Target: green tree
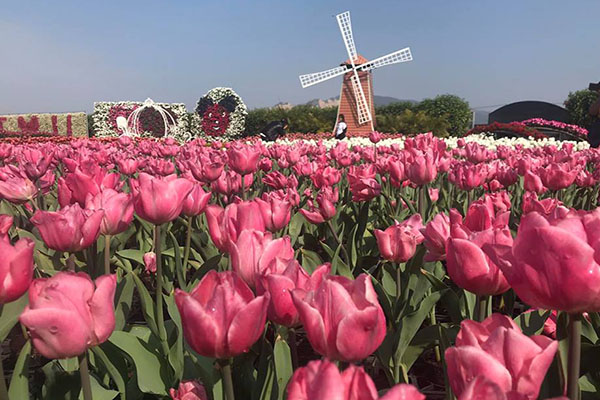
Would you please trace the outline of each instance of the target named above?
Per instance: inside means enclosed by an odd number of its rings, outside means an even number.
[[[598,97],[597,93],[586,89],[573,92],[570,92],[564,104],[569,114],[570,122],[577,125],[587,128],[589,128],[594,120],[594,117],[590,116],[588,112],[590,106]]]
[[[402,114],[401,113],[406,110],[414,110],[418,104],[414,102],[408,101],[397,101],[399,102],[394,102],[384,106],[380,106],[375,109],[377,115],[387,115],[391,114],[396,115]]]
[[[407,109],[399,114],[381,114],[377,115],[377,130],[382,132],[391,133],[400,133],[410,135],[426,132],[433,132],[434,136],[444,137],[448,136],[449,123],[442,117],[437,117],[431,116],[422,111],[412,111]]]
[[[472,112],[467,101],[455,95],[447,94],[443,95],[439,95],[432,99],[426,99],[419,103],[415,110],[419,111],[423,111],[427,114],[434,117],[440,117],[446,120],[449,125],[448,131],[451,136],[462,136],[470,128],[472,117]]]

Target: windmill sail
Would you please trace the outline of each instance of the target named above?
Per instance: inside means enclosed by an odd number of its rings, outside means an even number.
[[[356,47],[353,38],[350,15],[349,11],[339,14],[336,16],[338,23],[344,42],[346,48],[349,56],[350,61],[354,67],[354,60],[357,56]]]
[[[367,101],[357,72],[355,70],[351,78],[354,96],[355,101],[357,106],[357,112],[358,120],[359,124],[363,124],[372,120],[368,102]]]
[[[309,74],[302,75],[299,77],[301,82],[302,87],[305,88],[343,74],[348,71],[348,68],[344,66],[340,66],[332,69],[320,72]]]
[[[412,61],[412,55],[409,47],[403,49],[375,59],[361,65],[357,67],[358,70],[363,71],[367,71],[384,66],[403,62]]]

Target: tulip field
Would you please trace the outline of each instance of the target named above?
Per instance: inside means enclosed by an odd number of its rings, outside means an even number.
[[[600,398],[600,238],[600,153],[583,143],[528,139],[497,140],[481,135],[443,139],[426,134],[410,137],[373,133],[368,137],[340,141],[304,140],[299,134],[275,143],[256,141],[209,142],[199,139],[181,145],[171,139],[8,139],[0,142],[0,304],[1,373],[0,400],[10,399],[347,400],[488,399],[492,400],[591,399]]]

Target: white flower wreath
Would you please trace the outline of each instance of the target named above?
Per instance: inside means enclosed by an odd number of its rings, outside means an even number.
[[[217,137],[204,131],[203,126],[203,115],[199,115],[198,112],[194,112],[191,118],[191,124],[193,132],[208,139],[235,139],[241,136],[245,128],[245,122],[248,114],[246,106],[241,98],[233,89],[224,87],[218,87],[210,90],[198,101],[196,111],[199,105],[204,101],[208,100],[217,105],[228,97],[235,102],[235,108],[229,112],[229,123],[224,133]]]

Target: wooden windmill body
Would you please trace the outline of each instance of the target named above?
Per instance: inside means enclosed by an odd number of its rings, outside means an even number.
[[[342,114],[348,127],[348,133],[370,133],[375,129],[374,118],[374,104],[372,70],[383,66],[413,60],[409,47],[369,61],[357,53],[353,38],[349,11],[336,16],[346,47],[349,59],[338,67],[324,71],[300,76],[301,86],[305,88],[340,75],[344,75],[340,95],[340,101],[336,121],[336,126]]]

